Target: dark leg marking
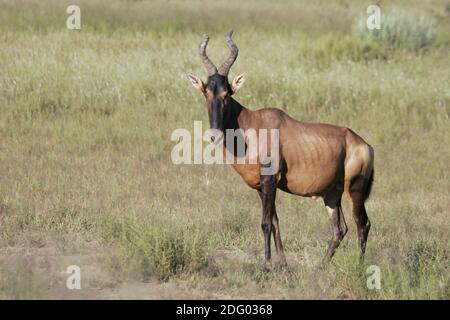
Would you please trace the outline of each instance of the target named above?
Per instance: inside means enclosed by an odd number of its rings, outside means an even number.
[[[277,229],[272,227],[273,225],[273,219],[275,211],[275,205],[276,189],[277,189],[275,176],[268,176],[262,175],[260,183],[261,188],[258,191],[262,204],[262,214],[261,227],[263,232],[265,244],[265,258],[266,262],[270,262],[271,256],[271,233],[273,229],[275,237],[279,236],[279,231],[277,234]],[[277,249],[279,250],[279,246]]]

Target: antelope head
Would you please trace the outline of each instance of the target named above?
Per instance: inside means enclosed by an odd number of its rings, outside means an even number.
[[[208,57],[206,53],[206,48],[210,37],[206,33],[202,39],[199,46],[199,55],[201,60],[207,71],[208,76],[205,84],[199,77],[191,73],[188,73],[188,78],[193,86],[203,94],[206,100],[210,124],[210,128],[218,134],[212,134],[211,139],[216,143],[220,142],[224,128],[224,121],[230,113],[231,97],[242,85],[245,79],[243,74],[236,76],[230,85],[228,78],[228,74],[231,67],[235,61],[238,55],[238,49],[232,39],[233,30],[225,35],[225,41],[231,52],[226,61],[217,69],[216,67]]]

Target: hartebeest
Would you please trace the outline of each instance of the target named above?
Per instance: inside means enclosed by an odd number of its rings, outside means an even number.
[[[225,41],[232,53],[218,70],[205,53],[209,39],[208,35],[204,35],[199,47],[200,58],[208,73],[206,84],[198,77],[189,73],[188,77],[193,86],[203,94],[206,100],[211,129],[223,131],[227,129],[241,129],[245,131],[249,129],[279,129],[279,166],[273,175],[261,175],[261,162],[251,164],[247,162],[243,164],[233,163],[233,167],[250,187],[257,190],[262,202],[262,228],[265,244],[265,262],[270,262],[271,256],[270,241],[273,233],[277,253],[281,264],[286,264],[280,233],[279,222],[275,206],[276,189],[280,189],[291,194],[307,197],[322,197],[328,213],[332,231],[332,238],[329,244],[327,255],[330,260],[348,230],[341,206],[341,200],[343,192],[349,202],[357,228],[361,259],[364,255],[370,224],[364,204],[369,195],[373,181],[374,152],[372,147],[350,129],[327,124],[307,123],[295,120],[278,108],[266,108],[254,111],[246,108],[231,97],[242,85],[245,79],[242,74],[235,77],[230,85],[227,74],[238,56],[238,49],[232,39],[232,31],[226,35]],[[227,152],[227,142],[224,138],[223,145],[224,152]],[[245,157],[249,156],[246,152]]]

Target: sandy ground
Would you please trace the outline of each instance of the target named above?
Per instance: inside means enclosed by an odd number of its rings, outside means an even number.
[[[223,294],[220,289],[222,285],[220,277],[208,284],[199,286],[202,289],[196,289],[188,285],[188,281],[176,280],[165,282],[154,279],[143,281],[136,279],[124,279],[118,280],[114,278],[114,273],[108,266],[111,253],[103,249],[99,249],[95,243],[87,243],[79,254],[64,254],[64,250],[56,245],[50,245],[28,248],[12,247],[0,249],[0,266],[3,273],[3,283],[2,287],[4,298],[49,299],[250,299],[292,298],[288,292],[280,292],[271,288],[262,289],[255,286],[246,288],[245,293],[237,292],[233,295]],[[220,266],[222,271],[232,272],[241,270],[245,264],[260,258],[255,247],[250,247],[243,250],[238,248],[229,248],[217,250],[213,256],[215,263]],[[81,270],[81,289],[67,289],[66,282],[70,275],[66,271],[69,265],[78,265]],[[308,263],[307,255],[299,256],[287,255],[288,264]],[[57,243],[54,238],[52,243]]]
[[[6,298],[57,299],[231,299],[231,296],[213,293],[188,287],[183,280],[163,282],[155,279],[146,281],[128,280],[117,282],[114,278],[113,272],[103,270],[105,266],[105,259],[108,259],[108,253],[98,249],[92,254],[93,245],[90,245],[91,254],[87,254],[88,248],[76,255],[63,254],[58,246],[51,246],[28,248],[12,247],[0,249],[0,266],[3,271],[3,290],[7,290]],[[236,261],[249,258],[249,254],[238,249],[234,250],[218,250],[217,255],[217,262],[224,264]],[[67,289],[66,282],[70,274],[66,272],[68,265],[78,265],[81,270],[81,289]]]

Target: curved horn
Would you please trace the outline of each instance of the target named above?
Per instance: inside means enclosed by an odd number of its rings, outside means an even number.
[[[230,32],[226,34],[225,39],[225,41],[231,52],[229,57],[228,58],[220,67],[218,73],[223,76],[227,76],[231,67],[235,61],[238,55],[238,49],[232,39],[233,31],[232,29]]]
[[[209,35],[205,34],[202,39],[199,46],[199,54],[202,62],[207,70],[208,74],[208,76],[210,76],[216,73],[217,69],[212,62],[208,57],[206,54],[206,49],[209,39]]]

